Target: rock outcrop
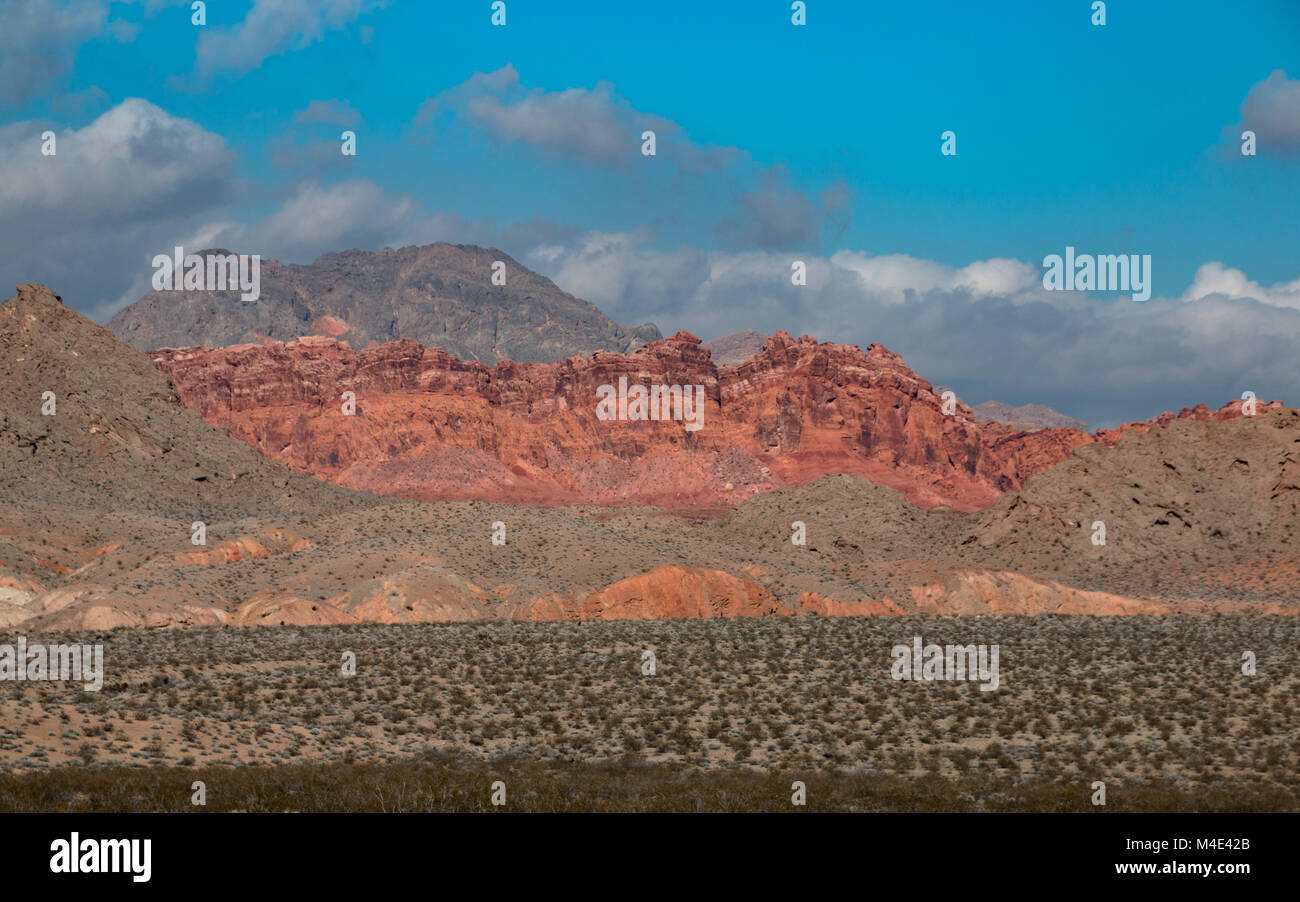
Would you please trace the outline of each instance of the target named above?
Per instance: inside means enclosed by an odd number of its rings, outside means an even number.
[[[931,386],[882,345],[859,348],[776,333],[759,354],[733,366],[717,367],[697,338],[683,332],[625,355],[600,353],[549,364],[499,363],[491,368],[406,339],[359,352],[326,336],[214,349],[160,349],[152,355],[186,400],[208,420],[272,458],[345,486],[415,499],[488,499],[532,503],[644,503],[676,508],[721,509],[762,491],[834,473],[858,474],[898,489],[917,505],[977,510],[1094,438],[1071,429],[1025,433],[977,421],[960,402],[950,414]],[[603,420],[597,413],[600,386],[617,386],[621,377],[631,385],[700,386],[704,400],[699,430],[676,420]],[[344,414],[344,393],[355,393],[355,415]]]
[[[626,354],[598,353],[550,364],[499,363],[492,367],[457,359],[441,349],[405,339],[358,352],[328,336],[214,349],[159,349],[152,356],[187,401],[211,423],[248,442],[265,455],[343,486],[418,500],[475,499],[535,503],[651,504],[681,510],[719,511],[754,494],[836,473],[856,474],[897,489],[921,508],[941,505],[978,511],[1090,443],[1116,444],[1124,433],[1162,427],[1179,420],[1228,419],[1241,415],[1241,401],[1213,411],[1203,405],[1091,435],[1072,428],[1020,428],[979,419],[960,401],[947,408],[939,392],[881,344],[860,348],[779,333],[768,338],[759,353],[735,365],[718,367],[696,337],[681,332]],[[676,420],[604,420],[597,414],[601,386],[617,387],[621,378],[630,386],[699,386],[704,400],[698,430]],[[1275,401],[1257,403],[1257,416],[1282,406]],[[343,412],[346,392],[355,395],[354,416]]]

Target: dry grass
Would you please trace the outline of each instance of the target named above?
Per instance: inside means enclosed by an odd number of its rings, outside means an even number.
[[[702,770],[678,765],[629,762],[549,764],[507,758],[491,762],[446,758],[435,753],[427,759],[384,765],[305,764],[235,768],[63,768],[24,776],[0,775],[0,811],[55,812],[501,812],[857,812],[861,813],[1165,811],[1184,812],[1300,811],[1300,795],[1295,791],[1221,784],[1178,786],[1167,780],[1111,784],[1105,809],[1092,806],[1089,786],[1065,781],[1015,781],[975,776],[952,779],[930,776],[913,778],[842,771],[767,773],[744,770]],[[191,784],[198,779],[206,784],[207,806],[193,806]],[[797,808],[791,801],[793,780],[805,782],[807,805]],[[506,783],[505,805],[492,806],[492,787],[497,780]]]

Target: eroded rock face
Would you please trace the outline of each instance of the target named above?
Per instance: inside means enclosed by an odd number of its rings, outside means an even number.
[[[391,623],[484,621],[493,620],[613,620],[787,616],[791,613],[768,590],[743,577],[723,571],[691,566],[665,565],[646,573],[618,580],[602,588],[579,595],[521,597],[507,585],[486,590],[446,569],[424,567],[360,585],[346,595],[317,603],[289,593],[263,592],[239,606],[232,620],[236,625],[311,625],[364,622]],[[817,612],[844,615],[878,613],[874,607],[849,605],[840,610],[821,610]],[[823,599],[825,608],[837,603]]]
[[[935,389],[881,344],[862,349],[776,333],[758,354],[737,365],[717,367],[697,338],[683,332],[625,355],[600,353],[551,364],[500,363],[490,368],[405,339],[359,352],[326,337],[215,349],[162,349],[152,354],[159,367],[173,378],[182,397],[207,419],[273,458],[345,486],[414,499],[476,499],[536,503],[644,503],[676,508],[718,509],[732,506],[752,494],[834,473],[853,473],[896,488],[919,506],[979,510],[1094,437],[1069,429],[1021,433],[998,424],[976,422],[969,407],[959,403],[950,416]],[[618,386],[621,377],[631,385],[700,386],[705,399],[698,431],[678,421],[603,420],[596,415],[600,386]],[[355,392],[355,416],[343,414],[344,392]]]

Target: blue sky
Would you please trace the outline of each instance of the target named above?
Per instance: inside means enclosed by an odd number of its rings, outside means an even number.
[[[809,0],[806,27],[791,26],[789,2],[615,3],[508,0],[506,27],[491,26],[489,3],[266,0],[208,3],[206,26],[191,25],[189,3],[0,0],[8,47],[0,65],[0,194],[24,217],[0,279],[45,281],[101,321],[147,289],[148,260],[175,242],[215,243],[302,263],[325,251],[441,240],[496,245],[622,321],[714,335],[746,327],[890,346],[930,380],[956,386],[968,400],[1042,401],[1102,424],[1203,400],[1217,405],[1247,389],[1296,403],[1300,378],[1284,350],[1300,317],[1300,3],[1112,2],[1105,27],[1092,26],[1089,1],[856,3]],[[1140,306],[1125,298],[1036,291],[1042,258],[1069,245],[1083,252],[1151,254],[1156,299]],[[64,138],[76,176],[33,154],[45,127]],[[810,290],[792,295],[787,267],[793,258],[810,260]],[[1235,136],[1247,125],[1259,133],[1259,155],[1243,158]],[[659,155],[641,157],[639,134],[648,125],[659,133]],[[357,132],[357,157],[337,152],[343,127]],[[941,131],[957,133],[957,156],[939,154]],[[1242,345],[1229,356],[1213,349],[1230,334]]]

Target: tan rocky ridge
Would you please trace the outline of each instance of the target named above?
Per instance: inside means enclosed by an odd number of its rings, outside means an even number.
[[[205,422],[184,404],[150,359],[65,307],[46,288],[25,285],[0,311],[0,624],[12,631],[206,624],[309,624],[521,619],[869,615],[921,612],[1295,612],[1295,515],[1289,457],[1300,438],[1295,411],[1274,411],[1256,418],[1180,420],[1163,429],[1128,432],[1114,448],[1094,442],[1062,466],[1042,474],[984,514],[920,509],[895,490],[852,475],[832,475],[754,495],[721,516],[692,523],[669,511],[633,505],[544,507],[481,501],[413,502],[348,491],[268,460]],[[814,342],[780,339],[785,357],[738,370],[760,394],[790,391],[788,372],[824,372],[831,353]],[[929,423],[929,400],[884,349],[873,349],[875,371],[865,384],[841,377],[839,395],[915,387],[913,423]],[[1185,549],[1169,540],[1161,509],[1184,495],[1200,541]],[[1104,566],[1083,566],[1089,517],[1114,522]],[[1128,516],[1128,485],[1150,485],[1140,516]],[[685,338],[666,344],[683,362],[701,349]],[[378,385],[395,370],[379,367],[356,374]],[[58,399],[55,416],[40,414],[46,390]],[[191,524],[206,523],[206,545],[193,545]],[[795,520],[806,526],[806,545],[790,542]],[[479,380],[483,371],[463,364],[455,378]],[[321,384],[333,392],[332,363],[323,361]],[[492,543],[498,523],[506,529],[505,544]]]
[[[1218,417],[1201,410],[1188,416],[1172,417],[1164,427],[1126,429],[1113,444],[1082,446],[1065,462],[1035,477],[977,517],[961,542],[994,565],[1005,564],[1032,571],[1050,567],[1081,583],[1105,583],[1121,591],[1147,591],[1170,572],[1178,572],[1186,593],[1250,597],[1266,584],[1279,598],[1300,599],[1300,588],[1294,581],[1294,562],[1300,558],[1300,411],[1282,407],[1254,417]],[[1093,540],[1103,523],[1105,545]],[[1255,571],[1251,579],[1242,578],[1246,569]]]

